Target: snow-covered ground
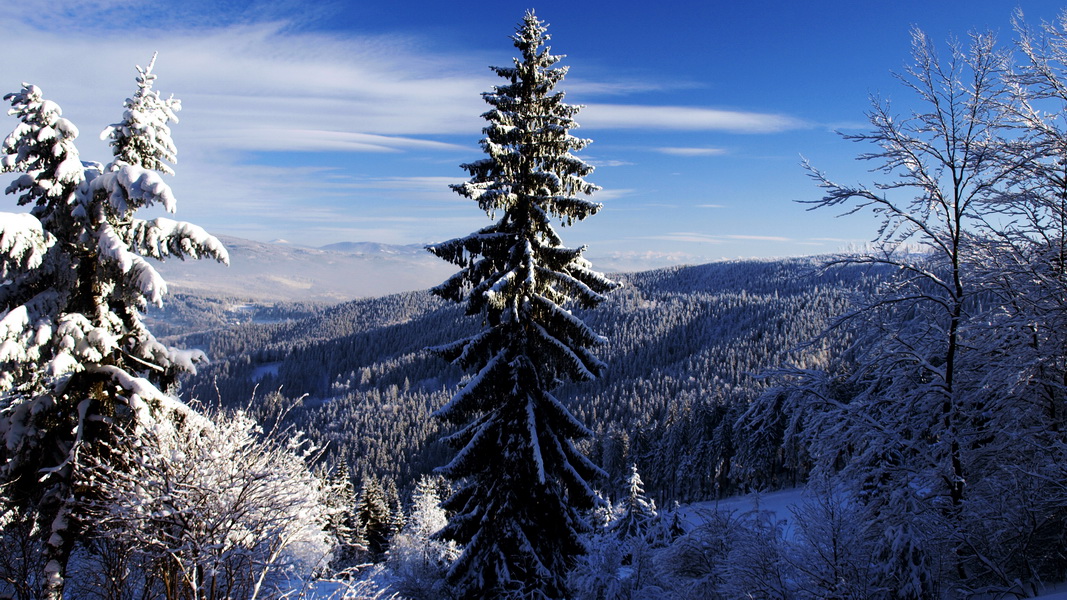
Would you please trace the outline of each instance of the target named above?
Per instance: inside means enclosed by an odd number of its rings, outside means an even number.
[[[680,507],[682,519],[689,528],[702,523],[703,516],[718,511],[723,511],[741,514],[756,510],[769,511],[776,519],[785,523],[784,533],[787,537],[791,536],[791,524],[794,519],[793,508],[802,506],[807,499],[807,490],[801,487],[766,493],[755,493],[727,498],[721,500],[696,503]],[[391,596],[384,593],[376,597],[370,590],[386,588],[388,582],[383,578],[384,572],[379,569],[376,573],[371,573],[370,580],[362,585],[357,583],[355,590],[348,584],[340,582],[324,581],[311,584],[300,597],[309,600],[337,600],[373,598],[377,600],[390,600]],[[1048,587],[1044,593],[1038,596],[1041,600],[1067,600],[1067,582]]]
[[[805,488],[800,487],[766,493],[754,493],[731,497],[715,501],[700,502],[680,507],[688,521],[689,516],[696,519],[701,511],[716,510],[746,512],[753,510],[766,510],[771,512],[781,519],[788,519],[791,515],[790,509],[803,503]]]
[[[689,527],[694,526],[702,521],[702,514],[712,513],[716,511],[731,512],[741,514],[756,510],[763,510],[771,512],[778,520],[788,523],[792,520],[792,508],[801,505],[804,501],[805,488],[800,487],[766,493],[755,493],[731,497],[719,500],[695,503],[680,507],[683,522]],[[787,526],[785,535],[789,536],[789,527]]]
[[[719,500],[696,503],[680,507],[682,518],[689,528],[702,522],[702,515],[717,511],[733,512],[740,514],[756,510],[770,511],[776,519],[785,523],[784,534],[788,539],[792,534],[793,508],[802,506],[807,499],[806,488],[801,487],[766,493],[757,493],[735,496]],[[1038,598],[1042,600],[1067,600],[1067,582],[1050,585]]]
[[[258,382],[268,375],[277,376],[282,362],[268,362],[256,366],[252,374],[252,381]]]

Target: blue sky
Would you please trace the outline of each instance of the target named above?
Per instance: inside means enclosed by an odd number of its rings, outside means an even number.
[[[1054,18],[1064,5],[1054,2],[943,1],[709,2],[562,1],[516,2],[247,1],[23,0],[1,11],[6,56],[0,66],[0,91],[15,91],[22,81],[38,84],[80,129],[82,158],[106,161],[109,153],[96,134],[121,115],[121,103],[134,89],[134,64],[145,64],[156,50],[157,89],[182,99],[181,122],[173,126],[180,157],[172,183],[179,201],[177,216],[215,232],[263,241],[278,239],[314,246],[343,241],[426,243],[463,235],[488,222],[474,204],[446,188],[465,177],[458,164],[480,158],[481,94],[498,82],[487,66],[508,63],[515,52],[508,38],[528,7],[549,23],[553,49],[571,70],[561,86],[571,102],[584,104],[577,133],[594,141],[580,156],[598,167],[590,180],[603,187],[601,214],[561,232],[567,244],[589,244],[589,256],[631,260],[637,267],[728,258],[825,253],[871,240],[876,226],[869,216],[806,211],[796,200],[815,200],[819,194],[800,166],[801,155],[842,182],[870,181],[865,165],[853,159],[864,148],[840,139],[835,131],[860,132],[872,93],[892,100],[895,110],[904,114],[913,100],[891,76],[909,60],[909,29],[916,24],[938,41],[976,29],[997,31],[1003,43],[1011,43],[1010,14],[1019,5],[1031,23]],[[18,210],[9,196],[1,209]]]

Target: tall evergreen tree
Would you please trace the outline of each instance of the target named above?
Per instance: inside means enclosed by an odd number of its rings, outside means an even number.
[[[564,577],[574,557],[584,551],[578,534],[589,528],[577,510],[594,506],[597,497],[587,481],[602,471],[574,447],[574,439],[592,435],[550,392],[562,382],[592,380],[605,366],[589,349],[605,340],[561,305],[568,302],[592,309],[618,284],[593,271],[581,249],[566,248],[551,225],[554,218],[568,225],[595,214],[602,206],[583,197],[600,188],[582,179],[594,169],[570,153],[590,143],[569,134],[580,107],[563,103],[563,93],[552,91],[567,72],[545,45],[549,38],[544,24],[528,11],[512,40],[521,54],[512,67],[491,67],[508,82],[482,95],[491,108],[483,116],[488,122],[481,145],[488,157],[462,166],[472,178],[451,188],[476,202],[496,222],[470,235],[428,247],[432,253],[462,268],[433,292],[443,298],[467,304],[467,314],[481,315],[487,328],[476,335],[437,349],[443,356],[476,373],[436,415],[462,427],[447,440],[460,451],[441,472],[462,484],[444,506],[456,514],[441,534],[466,546],[448,575],[462,598],[560,598],[564,592]]]
[[[23,172],[6,190],[19,195],[19,205],[32,204],[30,214],[0,214],[0,439],[0,492],[5,510],[33,516],[46,561],[42,596],[59,599],[62,593],[67,560],[83,527],[84,490],[73,485],[77,471],[88,457],[121,468],[123,447],[112,443],[156,419],[185,408],[164,393],[181,371],[192,371],[203,353],[171,349],[157,341],[141,320],[148,302],[160,304],[167,285],[145,257],[215,258],[226,263],[228,254],[218,241],[195,225],[159,218],[148,221],[133,217],[138,209],[158,204],[173,213],[176,200],[156,169],[159,161],[174,158],[161,148],[174,148],[167,135],[161,135],[138,156],[118,154],[108,166],[82,162],[73,141],[79,132],[62,114],[58,104],[44,99],[39,88],[26,84],[21,91],[4,96],[20,123],[2,144],[2,172]],[[147,131],[127,126],[132,146]],[[154,132],[170,118],[153,114]],[[150,94],[148,87],[139,81],[140,95]]]
[[[337,541],[331,568],[339,571],[355,565],[359,555],[366,552],[366,543],[360,536],[360,528],[356,516],[357,498],[347,461],[342,457],[335,469],[329,474],[325,487],[330,492],[326,495],[325,502],[328,511],[326,529]]]
[[[356,507],[356,514],[360,536],[366,543],[371,559],[376,562],[381,560],[388,549],[389,540],[392,533],[392,524],[390,511],[382,484],[375,476],[364,476],[360,494]]]

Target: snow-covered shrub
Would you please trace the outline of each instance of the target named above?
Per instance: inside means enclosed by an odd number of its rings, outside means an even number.
[[[657,555],[657,561],[664,575],[669,579],[676,598],[687,600],[718,598],[717,591],[722,585],[722,567],[733,544],[733,536],[741,528],[740,520],[733,511],[712,510],[699,513],[700,522]]]
[[[573,600],[634,600],[643,598],[658,599],[669,597],[664,579],[656,562],[657,550],[649,546],[643,538],[620,539],[612,533],[597,533],[586,539],[587,553],[579,557],[568,581]]]
[[[720,567],[721,591],[724,598],[746,598],[764,600],[792,600],[795,596],[792,583],[791,565],[787,559],[788,550],[784,537],[784,523],[769,511],[757,509],[741,515],[737,522],[738,527],[731,534],[730,546]]]
[[[445,577],[449,566],[459,554],[459,550],[453,541],[436,539],[436,535],[447,523],[445,511],[441,508],[437,490],[437,483],[434,478],[423,476],[418,483],[412,498],[411,516],[407,524],[393,539],[387,563],[397,580],[394,586],[399,593],[411,600],[436,600],[450,597]]]
[[[568,584],[574,600],[603,600],[620,597],[622,587],[620,574],[623,564],[624,551],[621,542],[614,536],[600,532],[587,537],[586,544],[587,552],[579,558],[569,577]]]
[[[586,553],[578,558],[568,582],[574,598],[584,600],[629,600],[639,598],[664,598],[666,593],[661,572],[655,560],[658,552],[669,540],[667,516],[657,512],[654,502],[645,496],[642,482],[636,466],[632,464],[626,481],[627,497],[613,510],[610,503],[605,502],[606,509],[599,507],[593,511],[593,522],[599,525],[594,532],[585,536]]]
[[[299,433],[273,431],[265,435],[253,420],[242,412],[213,415],[212,421],[192,414],[179,424],[162,422],[141,436],[125,438],[135,449],[130,467],[118,470],[102,460],[86,466],[80,485],[94,488],[98,499],[91,505],[99,536],[134,546],[130,567],[148,571],[144,576],[162,586],[165,597],[263,597],[290,578],[308,578],[328,563],[331,549],[325,529],[322,484],[308,466],[316,454]],[[82,567],[99,570],[88,552]]]
[[[43,597],[44,571],[46,561],[43,544],[39,537],[32,535],[35,523],[33,516],[17,509],[14,505],[3,503],[0,506],[0,592],[11,598],[19,600],[32,600]]]
[[[862,507],[843,493],[829,491],[811,495],[806,501],[793,510],[794,540],[790,560],[795,576],[796,598],[815,600],[827,598],[837,598],[843,600],[864,600],[876,597],[876,587],[873,577],[875,554],[870,528],[866,526]]]

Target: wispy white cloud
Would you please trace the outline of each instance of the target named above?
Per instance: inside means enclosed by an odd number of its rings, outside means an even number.
[[[595,167],[615,167],[628,166],[634,164],[634,163],[628,161],[609,159],[604,160],[596,159],[587,159],[584,161]]]
[[[568,77],[567,84],[568,97],[607,96],[623,96],[637,93],[656,92],[690,89],[704,87],[704,84],[676,81],[664,81],[660,79],[645,79],[641,80],[631,79],[626,80],[610,79],[597,80],[572,77]]]
[[[792,241],[790,238],[778,236],[754,235],[739,235],[735,234],[733,235],[728,235],[722,236],[728,239],[735,240],[765,241],[780,242],[788,242]]]
[[[730,241],[754,241],[777,242],[789,242],[794,241],[789,238],[776,236],[737,234],[715,235],[690,232],[672,232],[663,235],[645,236],[643,239],[666,241],[699,243],[712,244],[721,244]]]
[[[679,106],[658,106],[611,104],[589,104],[579,117],[583,127],[607,129],[660,129],[698,131],[703,130],[753,134],[773,133],[809,127],[804,121],[784,115]]]
[[[67,18],[67,27],[43,28],[32,23],[29,16],[39,14],[32,7],[0,17],[5,36],[7,77],[0,86],[13,89],[22,79],[39,84],[50,97],[77,113],[79,123],[102,128],[117,118],[122,99],[132,91],[133,65],[145,63],[154,51],[159,51],[157,88],[183,100],[181,141],[235,150],[393,152],[416,150],[454,151],[458,147],[425,136],[475,135],[483,125],[481,93],[499,82],[480,66],[494,61],[486,57],[425,51],[418,40],[401,36],[357,36],[293,30],[286,21],[189,28],[89,28],[76,19]],[[689,107],[591,104],[578,117],[585,127],[684,130],[711,130],[746,133],[768,133],[806,126],[802,121],[783,115]],[[136,0],[76,0],[70,14],[92,10],[115,12],[146,5]],[[622,94],[657,87],[652,84],[582,81],[589,92]],[[690,155],[719,153],[718,149],[666,148],[664,152]]]
[[[709,244],[719,244],[723,243],[722,237],[690,232],[673,232],[667,234],[651,236],[644,236],[643,239],[678,242],[702,243]]]
[[[609,272],[634,272],[669,266],[674,266],[688,264],[700,264],[710,262],[708,257],[687,252],[651,251],[624,251],[601,254],[597,254],[591,251],[588,257],[597,269]]]
[[[290,32],[283,22],[173,31],[46,31],[9,18],[0,17],[9,49],[5,61],[19,68],[4,69],[17,80],[0,82],[6,89],[23,80],[39,84],[48,96],[79,116],[78,122],[102,128],[120,115],[122,99],[133,90],[133,64],[144,64],[157,49],[157,89],[183,100],[182,123],[176,130],[181,142],[248,151],[266,150],[388,152],[411,150],[456,150],[455,146],[418,137],[477,132],[482,123],[478,117],[484,106],[478,94],[493,82],[458,56],[424,55],[413,40],[397,37],[342,37],[322,33]]]
[[[606,189],[603,189],[593,194],[592,200],[599,202],[609,201],[631,195],[634,191],[633,189],[621,188],[610,188]]]
[[[678,156],[716,156],[726,154],[726,150],[719,148],[697,147],[663,147],[653,149],[659,153]]]
[[[164,95],[173,94],[184,102],[175,131],[181,162],[172,181],[179,198],[179,217],[216,232],[245,232],[263,240],[281,237],[319,246],[359,232],[388,231],[391,243],[418,243],[440,238],[442,220],[456,236],[484,225],[485,217],[446,187],[466,178],[455,165],[460,161],[478,158],[475,140],[483,125],[481,93],[500,82],[484,68],[498,57],[468,51],[426,52],[424,41],[404,36],[335,35],[294,26],[264,0],[251,2],[276,20],[262,23],[251,18],[228,18],[211,24],[184,13],[159,20],[142,18],[155,7],[150,0],[23,0],[0,12],[0,30],[5,31],[5,66],[0,74],[0,95],[27,81],[43,87],[46,97],[57,101],[82,133],[77,145],[87,159],[104,160],[111,154],[95,134],[121,116],[122,102],[134,89],[134,64],[144,65],[157,50],[157,87]],[[769,133],[807,126],[805,123],[781,114],[636,104],[590,104],[577,118],[587,128],[726,131],[739,133]],[[348,168],[293,166],[287,152],[434,154],[445,159],[451,171],[429,169],[428,174],[455,172],[455,177],[390,177],[358,174]],[[581,81],[569,91],[613,96],[652,90],[656,84]],[[679,232],[658,239],[718,244],[727,238]],[[597,202],[632,195],[634,190],[609,188],[592,196]],[[717,148],[672,148],[676,154],[715,155]],[[597,166],[627,166],[626,160],[591,161]],[[248,164],[271,152],[272,164]],[[277,0],[273,4],[291,7],[297,0]],[[100,19],[84,19],[85,13],[97,13]],[[375,173],[364,161],[363,173]],[[209,0],[194,0],[202,8]]]
[[[325,151],[348,152],[381,152],[394,153],[406,150],[469,151],[467,147],[454,144],[408,137],[337,131],[309,129],[293,129],[265,124],[262,128],[248,129],[207,129],[199,128],[190,135],[183,136],[184,141],[205,144],[217,149],[225,149],[267,151]]]

